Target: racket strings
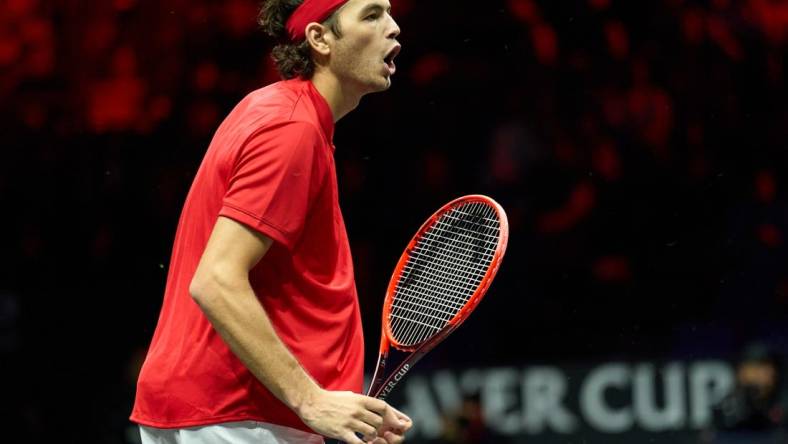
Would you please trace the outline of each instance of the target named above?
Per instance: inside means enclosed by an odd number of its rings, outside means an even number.
[[[465,252],[471,250],[462,251],[462,250],[455,253],[459,256],[455,259],[459,264],[473,270],[475,269],[479,254],[480,255],[487,255],[491,260],[493,255],[482,252]],[[433,233],[429,233],[424,236],[423,241],[428,244],[432,244],[436,247],[442,247],[452,249],[457,249],[458,245],[455,243],[450,244],[439,238],[434,237]],[[474,249],[475,245],[462,246],[466,248],[470,247]]]
[[[441,215],[417,241],[398,279],[390,312],[389,325],[394,338],[402,345],[410,346],[427,340],[445,327],[469,301],[481,284],[491,264],[499,242],[500,224],[496,210],[486,203],[476,202],[461,205]]]
[[[448,292],[441,285],[430,284],[428,280],[422,279],[420,288],[416,286],[416,291],[406,291],[404,299],[411,305],[415,305],[420,312],[421,316],[414,319],[414,313],[407,313],[411,316],[402,317],[397,324],[401,325],[403,320],[416,320],[420,322],[409,325],[410,329],[404,332],[410,334],[405,339],[416,343],[425,340],[441,329],[463,307],[480,283],[480,279],[467,285],[464,291],[460,290],[459,304],[455,303],[449,313],[443,312],[442,322],[436,320],[437,316],[425,316],[430,308],[435,309],[436,305],[440,306],[440,297],[453,296],[452,292]],[[427,249],[414,249],[415,262],[417,266],[422,262],[419,253],[427,253],[435,267],[444,268],[448,258],[429,253],[446,253],[446,244],[442,243],[444,247],[436,249],[434,244],[426,242]],[[433,229],[423,237],[429,239],[439,236],[453,237],[451,232],[447,233],[447,226],[439,221]],[[456,253],[462,250],[463,239],[455,237],[455,241],[450,243],[448,253]],[[454,224],[454,229],[467,231],[467,218],[468,213],[457,211],[465,216],[460,221],[461,223]],[[459,267],[455,264],[459,275],[473,281],[472,277],[464,267]],[[486,234],[482,229],[479,233]],[[475,227],[478,231],[481,227]],[[467,242],[464,248],[468,248]],[[458,293],[456,287],[454,293]],[[413,300],[415,295],[417,300]]]
[[[469,277],[470,280],[460,280],[445,272],[437,272],[435,273],[427,271],[422,273],[437,281],[441,279],[445,280],[444,286],[445,285],[459,292],[463,292],[470,288],[475,290],[474,281],[478,279]],[[440,302],[459,304],[460,308],[466,302],[464,298],[449,294],[451,295],[446,295],[446,300]],[[435,286],[431,284],[425,284],[433,287]]]
[[[474,277],[483,278],[487,267],[479,267],[478,258],[464,251],[471,251],[476,245],[457,239],[451,242],[442,241],[448,227],[442,219],[435,223],[432,230],[425,233],[420,241],[421,246],[432,247],[427,250],[426,258],[421,257],[422,249],[416,248],[413,253],[415,267],[420,266],[426,260],[428,264],[430,260],[436,259],[432,264],[432,270],[436,270],[446,277],[450,278],[459,273],[463,277]],[[448,249],[455,255],[450,262],[441,257],[433,258],[435,251],[444,252]],[[497,243],[488,245],[490,251],[494,252],[497,247]],[[491,260],[493,254],[482,254]],[[450,214],[444,218],[451,218]],[[480,232],[476,234],[486,234]]]

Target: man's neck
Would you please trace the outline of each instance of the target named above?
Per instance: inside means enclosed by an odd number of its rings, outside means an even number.
[[[335,123],[351,111],[357,107],[363,94],[352,90],[352,88],[342,84],[337,78],[329,73],[317,69],[311,80],[315,87],[327,102],[332,112]]]

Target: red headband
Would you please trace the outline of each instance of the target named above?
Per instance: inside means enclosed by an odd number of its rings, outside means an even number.
[[[286,27],[292,41],[299,42],[305,39],[305,29],[308,24],[314,22],[320,23],[327,19],[330,15],[349,0],[304,0],[304,2],[295,10],[286,23]]]

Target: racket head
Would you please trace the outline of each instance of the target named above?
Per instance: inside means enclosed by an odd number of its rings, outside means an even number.
[[[398,261],[389,283],[384,303],[382,324],[383,338],[381,346],[387,348],[389,344],[400,351],[413,352],[430,342],[433,347],[467,318],[485,295],[499,268],[507,247],[509,232],[508,219],[502,207],[491,198],[483,195],[468,195],[456,199],[443,206],[425,221],[411,240]]]

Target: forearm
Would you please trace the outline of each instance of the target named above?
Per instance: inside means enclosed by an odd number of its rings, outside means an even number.
[[[229,279],[216,277],[192,287],[192,295],[216,330],[234,353],[266,388],[286,405],[298,413],[300,408],[319,387],[278,337],[267,314],[258,300],[246,277],[239,279]]]
[[[411,426],[400,419],[391,418],[392,409],[383,401],[348,391],[331,391],[322,389],[307,373],[280,339],[249,283],[249,271],[255,267],[273,244],[272,240],[231,219],[219,217],[188,290],[230,349],[271,392],[298,415],[304,423],[317,433],[353,444],[365,444],[355,434],[362,433],[368,443],[377,436],[379,430],[398,435],[387,444],[401,443],[401,435]]]

